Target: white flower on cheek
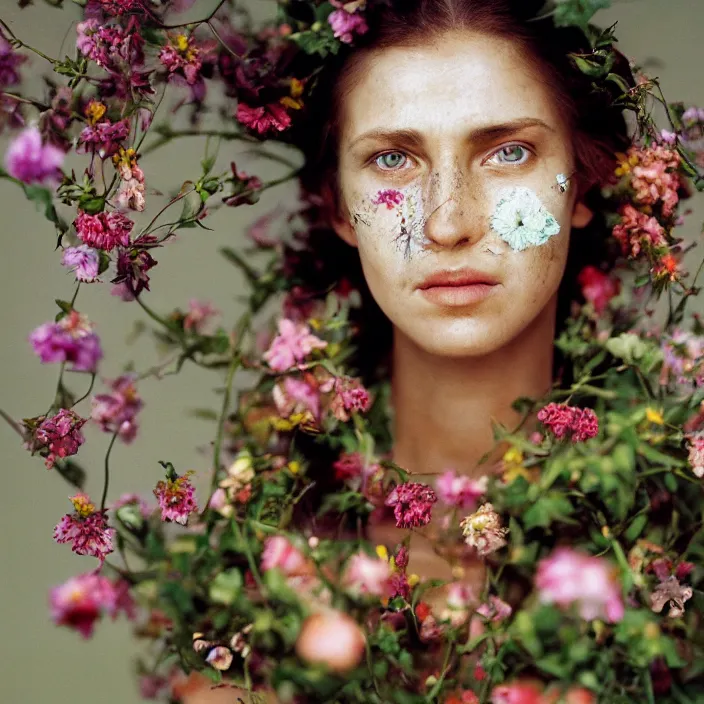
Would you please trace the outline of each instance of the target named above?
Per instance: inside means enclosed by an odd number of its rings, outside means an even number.
[[[556,220],[544,207],[536,194],[530,189],[523,187],[516,187],[502,191],[499,195],[499,200],[491,220],[491,226],[510,247],[517,251],[521,251],[530,246],[543,245],[550,237],[560,233],[560,227]]]

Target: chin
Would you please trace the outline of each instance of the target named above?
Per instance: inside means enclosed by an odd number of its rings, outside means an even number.
[[[428,354],[436,356],[456,359],[486,356],[498,350],[508,341],[504,339],[505,331],[497,330],[495,325],[482,324],[477,321],[462,320],[457,322],[443,321],[430,321],[420,329],[416,326],[406,334],[414,344]]]

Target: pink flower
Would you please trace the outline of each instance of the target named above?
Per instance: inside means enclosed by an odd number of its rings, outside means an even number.
[[[278,327],[279,333],[273,340],[269,348],[263,356],[273,370],[283,372],[293,367],[297,362],[301,362],[315,349],[323,349],[327,346],[326,342],[313,335],[306,324],[297,324],[287,318],[279,320]]]
[[[108,213],[102,212],[92,216],[80,210],[74,224],[77,235],[86,245],[109,252],[118,245],[125,247],[130,245],[130,233],[135,223],[121,213],[114,211]]]
[[[237,168],[236,164],[233,160],[230,165],[232,173],[231,177],[227,179],[227,183],[232,187],[232,194],[222,199],[224,204],[231,207],[236,207],[243,204],[253,204],[258,202],[263,185],[261,179],[255,175],[250,175],[246,172]]]
[[[112,542],[115,532],[113,528],[108,527],[105,511],[98,511],[86,494],[80,493],[70,499],[74,506],[74,512],[70,514],[65,514],[54,530],[54,540],[58,543],[72,543],[72,551],[81,555],[90,555],[96,557],[102,563],[107,555],[114,551]]]
[[[83,282],[92,282],[96,280],[98,275],[100,262],[98,250],[92,248],[84,244],[74,247],[67,247],[64,251],[62,257],[62,265],[66,267],[75,274],[77,280]]]
[[[573,442],[580,442],[595,437],[598,433],[598,418],[592,409],[581,409],[563,404],[549,403],[538,412],[537,419],[550,429],[557,438],[562,438],[571,433]]]
[[[160,50],[158,58],[170,74],[180,72],[184,77],[189,85],[193,85],[201,79],[200,73],[202,68],[201,50],[196,45],[193,35],[179,34],[172,38],[173,43],[165,46]]]
[[[237,107],[236,118],[241,124],[250,129],[256,131],[259,135],[264,135],[271,131],[277,131],[281,132],[289,127],[291,123],[291,118],[284,107],[278,103],[271,103],[265,106],[256,107],[252,107],[240,102]]]
[[[351,413],[357,412],[364,413],[368,411],[371,404],[371,398],[369,393],[358,380],[347,376],[335,378],[334,382],[333,389],[335,395],[331,403],[331,410],[338,420],[345,422],[349,420]]]
[[[189,309],[184,319],[183,325],[185,330],[189,332],[193,331],[198,334],[204,334],[210,319],[219,315],[219,311],[208,302],[201,302],[194,299],[189,300]]]
[[[579,284],[582,288],[582,293],[585,299],[593,305],[595,313],[599,316],[606,308],[610,300],[618,294],[620,290],[620,282],[616,279],[614,279],[593,266],[586,266],[580,272],[577,279]]]
[[[179,477],[170,469],[166,481],[160,480],[153,492],[157,499],[161,510],[161,521],[173,521],[186,526],[190,514],[199,511],[194,497],[195,490],[188,477],[190,473]]]
[[[35,352],[40,358],[43,363],[66,362],[72,364],[72,370],[81,371],[95,372],[99,361],[103,357],[99,339],[92,330],[92,326],[85,317],[74,310],[57,322],[48,322],[39,326],[30,334],[29,339]]]
[[[693,472],[698,478],[704,477],[704,432],[700,432],[687,434],[686,437],[688,441],[688,451],[689,449],[688,460]]]
[[[104,432],[118,433],[123,442],[130,443],[136,435],[137,429],[136,415],[144,405],[136,389],[135,376],[127,373],[108,383],[113,393],[96,395],[93,399],[91,418],[99,424]]]
[[[144,11],[145,0],[97,0],[104,12],[118,17],[130,13],[140,13]]]
[[[366,553],[360,552],[351,557],[348,562],[344,574],[343,581],[358,593],[384,597],[389,595],[391,570],[388,562],[375,557],[370,557]]]
[[[343,453],[333,464],[336,479],[343,481],[356,478],[362,475],[364,467],[364,459],[360,453]]]
[[[108,25],[100,23],[97,18],[91,17],[77,24],[76,46],[82,54],[102,67],[112,72],[122,73],[125,69],[125,64],[130,71],[144,62],[143,39],[137,30],[139,26],[135,18],[131,18],[126,29],[116,24]]]
[[[516,683],[497,686],[492,691],[491,704],[542,704],[543,700],[541,689],[535,684],[527,682],[525,683]]]
[[[654,144],[646,148],[632,147],[628,150],[629,163],[637,162],[632,166],[630,184],[635,192],[635,201],[643,205],[651,206],[659,204],[665,217],[670,217],[679,200],[678,189],[682,186],[677,172],[680,162],[680,157],[678,151],[665,144]]]
[[[309,411],[313,419],[318,420],[320,413],[320,396],[317,387],[304,380],[286,377],[281,384],[275,386],[273,392],[273,398],[278,411],[282,418],[287,418],[296,413],[303,413]]]
[[[454,470],[448,470],[437,479],[435,487],[439,498],[445,505],[466,509],[474,507],[481,496],[487,491],[488,477],[482,477],[478,480],[474,480],[462,475],[457,475]]]
[[[677,328],[671,335],[664,336],[661,346],[664,357],[663,378],[666,382],[671,371],[674,375],[678,383],[687,385],[693,382],[698,386],[704,385],[704,336],[694,334]]]
[[[37,126],[31,125],[22,131],[10,144],[5,155],[5,165],[8,173],[13,177],[27,184],[37,183],[53,185],[61,179],[60,169],[66,156],[62,150],[51,144],[43,144],[41,134]]]
[[[497,596],[491,595],[488,601],[482,604],[477,608],[476,612],[488,620],[494,622],[500,622],[508,618],[512,613],[512,607]]]
[[[140,676],[139,681],[139,691],[142,699],[149,700],[159,699],[162,693],[166,691],[169,686],[169,679],[161,675],[150,674]]]
[[[432,506],[437,500],[437,496],[431,487],[425,484],[413,482],[407,482],[394,487],[385,500],[385,505],[393,507],[397,527],[402,528],[418,527],[428,524],[431,519]]]
[[[352,43],[355,35],[362,35],[366,33],[369,28],[365,19],[362,15],[355,12],[348,12],[340,2],[331,2],[334,6],[340,8],[332,12],[328,17],[328,21],[333,31],[335,38],[339,38],[344,43]]]
[[[73,410],[61,409],[57,414],[41,422],[36,431],[35,438],[38,443],[49,450],[45,463],[47,468],[52,468],[57,458],[63,458],[76,454],[80,446],[84,443],[85,439],[80,429],[87,421],[79,416]]]
[[[110,157],[118,151],[120,147],[120,143],[126,139],[130,133],[130,121],[126,118],[113,124],[108,118],[94,124],[88,124],[81,132],[78,139],[78,143],[81,148],[87,146],[93,151],[97,150],[100,157],[104,159]]]
[[[131,209],[140,212],[144,211],[145,207],[145,184],[143,180],[133,179],[122,180],[116,197],[116,202],[119,207],[125,209]]]
[[[555,550],[551,556],[540,561],[538,565],[535,582],[542,603],[554,603],[562,607],[576,605],[581,617],[586,620],[603,619],[613,622],[619,622],[624,616],[624,607],[620,587],[613,567],[604,559],[583,554],[570,548],[561,547]]]
[[[280,569],[285,575],[293,575],[300,574],[307,571],[307,562],[305,557],[298,549],[294,547],[286,537],[282,536],[270,536],[265,541],[261,559],[261,570],[266,571],[276,568]]]
[[[380,205],[382,204],[386,205],[387,209],[393,209],[394,206],[400,204],[404,199],[404,194],[395,189],[385,189],[379,191],[372,203],[376,205]]]
[[[135,506],[143,518],[148,518],[151,514],[153,509],[143,497],[135,493],[124,493],[116,500],[111,504],[110,508],[115,512],[119,509],[125,506]]]
[[[613,236],[620,242],[624,256],[637,257],[643,248],[648,252],[667,247],[667,241],[664,234],[664,229],[657,219],[637,210],[631,204],[627,204],[618,209],[622,220],[613,229]]]
[[[51,589],[49,596],[52,619],[56,625],[74,628],[86,639],[92,636],[96,621],[106,613],[115,619],[121,610],[130,618],[134,618],[134,605],[127,589],[127,584],[123,581],[113,583],[107,577],[91,572],[72,577],[64,583]]]

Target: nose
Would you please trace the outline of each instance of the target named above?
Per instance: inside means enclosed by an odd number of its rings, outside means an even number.
[[[477,242],[483,235],[484,216],[480,207],[481,200],[476,188],[460,170],[456,168],[443,173],[437,172],[431,179],[427,190],[426,207],[427,217],[425,221],[424,232],[427,248],[452,248]]]

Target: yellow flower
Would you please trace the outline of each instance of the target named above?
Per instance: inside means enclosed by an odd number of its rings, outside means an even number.
[[[376,546],[376,553],[379,558],[385,561],[389,562],[389,555],[386,546],[380,544]]]
[[[503,456],[503,479],[506,483],[510,483],[516,480],[519,476],[523,476],[528,481],[530,481],[530,474],[523,465],[524,456],[521,450],[515,447],[510,447]]]
[[[178,34],[175,38],[175,45],[182,53],[188,49],[188,37],[184,34]]]
[[[76,512],[80,517],[85,518],[95,513],[96,511],[95,505],[91,503],[89,498],[84,494],[78,494],[70,498]]]
[[[300,471],[300,462],[296,461],[297,460],[293,460],[288,463],[288,467],[292,474],[297,475]]]
[[[102,119],[107,109],[105,105],[99,101],[93,100],[86,109],[86,116],[90,125],[94,125]]]
[[[408,576],[407,580],[410,587],[414,587],[416,585],[420,582],[420,578],[417,574],[413,573],[409,575]]]
[[[650,407],[646,408],[646,417],[649,422],[659,425],[664,425],[664,420],[662,414],[658,411]]]

